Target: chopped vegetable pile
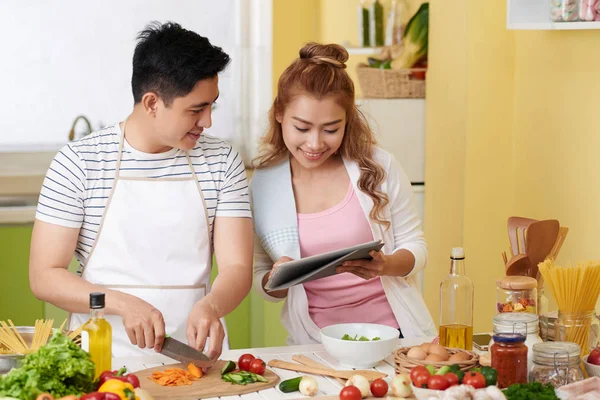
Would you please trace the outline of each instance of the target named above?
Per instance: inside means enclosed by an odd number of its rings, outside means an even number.
[[[92,391],[94,387],[95,366],[88,353],[83,350],[69,338],[57,330],[48,343],[35,352],[28,355],[24,358],[21,367],[12,369],[8,374],[0,377],[0,396],[13,397],[25,400],[35,400],[38,395],[44,393],[49,393],[56,397],[71,395],[78,395]]]

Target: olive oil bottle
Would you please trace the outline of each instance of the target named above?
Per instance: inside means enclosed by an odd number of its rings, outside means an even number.
[[[472,350],[473,321],[474,287],[472,280],[465,274],[465,257],[463,248],[453,248],[451,256],[451,266],[449,275],[444,279],[440,285],[440,321],[439,340],[441,345],[446,347],[457,348],[468,350]]]
[[[112,328],[108,321],[104,318],[105,298],[105,293],[95,292],[90,294],[90,298],[89,302],[90,308],[90,319],[86,322],[82,332],[82,348],[90,353],[92,361],[95,363],[96,379],[104,371],[111,370],[112,358]]]

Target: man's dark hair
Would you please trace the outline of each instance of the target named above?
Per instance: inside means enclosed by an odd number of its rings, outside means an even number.
[[[190,93],[198,81],[215,77],[224,70],[230,61],[229,56],[219,47],[213,46],[208,39],[183,28],[179,24],[171,22],[163,24],[154,21],[138,34],[138,39],[133,58],[132,89],[135,104],[140,102],[144,94],[151,91],[157,93],[168,107],[174,98],[184,96]]]

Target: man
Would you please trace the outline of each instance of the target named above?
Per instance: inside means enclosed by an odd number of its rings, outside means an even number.
[[[160,351],[165,333],[202,350],[208,341],[208,355],[214,359],[220,355],[225,335],[220,319],[237,307],[251,288],[253,233],[245,168],[240,156],[225,142],[201,133],[211,126],[211,109],[219,95],[218,75],[229,64],[229,56],[206,39],[173,23],[151,25],[139,34],[133,58],[132,88],[134,100],[133,112],[126,119],[64,147],[53,160],[41,190],[31,244],[30,285],[37,298],[71,312],[71,326],[78,326],[89,319],[89,293],[99,291],[106,293],[106,315],[113,328],[113,357],[123,357],[147,354],[146,348]],[[80,263],[79,277],[70,273],[67,269],[74,252]],[[219,271],[211,290],[210,282],[213,248]]]

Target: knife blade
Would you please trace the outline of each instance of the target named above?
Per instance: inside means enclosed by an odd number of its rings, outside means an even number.
[[[202,352],[194,348],[171,337],[165,337],[162,349],[160,353],[166,356],[186,364],[191,362],[192,363],[199,367],[208,367],[212,366],[213,362],[211,359]]]

